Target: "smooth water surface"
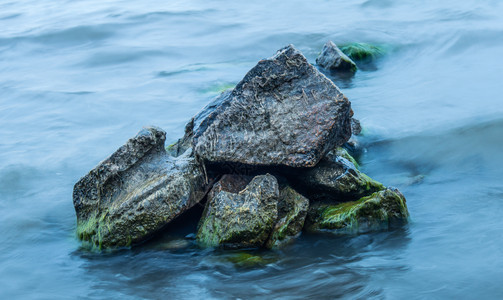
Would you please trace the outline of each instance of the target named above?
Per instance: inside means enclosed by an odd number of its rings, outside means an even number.
[[[448,298],[495,299],[503,297],[503,180],[503,108],[502,102],[503,88],[503,3],[499,1],[404,1],[392,0],[336,1],[0,1],[0,299],[137,298],[192,299],[279,298],[283,299],[330,298],[425,299]],[[371,70],[359,71],[354,78],[335,81],[350,100],[367,133],[362,140],[367,150],[361,159],[362,170],[384,184],[399,187],[406,197],[412,218],[410,225],[390,231],[346,237],[327,235],[303,235],[296,244],[279,251],[259,251],[265,263],[251,266],[235,265],[229,257],[234,253],[199,249],[189,241],[172,241],[177,232],[130,250],[101,254],[82,250],[74,234],[76,220],[72,202],[72,187],[77,180],[146,125],[158,125],[167,131],[167,144],[181,136],[186,121],[222,90],[237,83],[258,60],[272,56],[276,50],[292,42],[313,63],[324,43],[331,38],[335,43],[364,42],[386,45],[391,51]]]

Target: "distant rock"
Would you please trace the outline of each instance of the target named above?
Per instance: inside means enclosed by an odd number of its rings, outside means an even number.
[[[236,175],[224,175],[215,185],[208,195],[208,200],[199,225],[197,236],[197,241],[203,246],[209,247],[240,248],[263,247],[270,235],[276,222],[278,213],[278,201],[279,197],[278,182],[274,176],[268,174],[256,176],[250,182],[248,177]]]
[[[335,45],[332,41],[328,41],[324,46],[321,53],[316,59],[316,63],[321,67],[328,70],[333,71],[349,72],[353,73],[357,71],[357,67],[355,63]]]
[[[77,216],[77,231],[78,237],[96,249],[100,249],[127,246],[143,241],[162,228],[172,220],[199,202],[205,195],[210,185],[200,167],[195,163],[194,158],[183,156],[176,158],[168,156],[164,148],[165,132],[158,128],[150,127],[144,129],[75,184],[73,196],[73,200]]]
[[[385,230],[395,225],[400,225],[406,223],[409,216],[405,198],[397,189],[387,188],[387,189],[374,193],[370,196],[364,197],[356,201],[342,203],[334,205],[323,203],[317,203],[310,208],[306,222],[307,229],[312,231],[321,230],[329,230],[339,234],[350,234],[361,233],[378,230]]]
[[[312,167],[330,150],[345,143],[351,137],[351,118],[352,114],[350,103],[334,84],[314,67],[308,63],[305,57],[291,45],[279,50],[273,57],[261,61],[249,71],[240,83],[231,91],[223,96],[221,104],[203,120],[199,126],[193,130],[193,147],[195,156],[202,161],[211,164],[233,163],[264,166]]]

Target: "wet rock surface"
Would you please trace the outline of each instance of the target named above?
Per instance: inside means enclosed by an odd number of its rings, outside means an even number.
[[[309,200],[287,185],[280,187],[278,206],[278,219],[275,225],[271,236],[266,244],[266,248],[278,248],[292,241],[292,240],[300,235],[303,227],[309,206]]]
[[[345,143],[351,135],[351,120],[352,113],[349,101],[330,80],[313,67],[300,52],[291,45],[280,50],[272,57],[261,61],[247,73],[243,80],[228,94],[216,110],[209,114],[194,132],[194,153],[200,160],[210,163],[235,163],[266,166],[279,165],[294,167],[313,167],[330,150]]]
[[[197,240],[202,246],[211,247],[240,248],[263,247],[272,231],[277,219],[279,193],[277,180],[274,176],[267,174],[256,176],[247,184],[247,178],[237,175],[224,175],[208,195],[208,201],[199,225],[197,236]]]
[[[358,170],[354,164],[346,158],[351,159],[351,156],[341,148],[331,152],[315,167],[301,170],[292,174],[291,178],[292,182],[295,182],[295,186],[301,187],[304,193],[309,196],[310,200],[337,203],[354,200],[385,188],[382,184],[372,179]],[[339,157],[336,152],[343,155]]]
[[[334,205],[319,203],[312,206],[309,211],[306,223],[307,229],[312,231],[317,230],[329,230],[335,233],[344,234],[364,233],[365,232],[379,230],[385,230],[395,225],[400,225],[406,223],[409,216],[405,198],[397,189],[391,188],[386,189],[355,201],[342,203]]]
[[[328,41],[324,46],[320,54],[316,59],[316,63],[321,67],[328,70],[332,71],[349,72],[353,73],[356,72],[357,68],[356,64],[345,54],[331,41]]]
[[[150,127],[144,129],[75,184],[73,198],[77,219],[77,233],[80,239],[91,244],[92,247],[100,249],[104,248],[128,246],[143,241],[162,228],[172,220],[197,203],[204,197],[209,186],[203,173],[192,157],[184,156],[175,159],[167,155],[164,148],[165,132],[158,128]]]

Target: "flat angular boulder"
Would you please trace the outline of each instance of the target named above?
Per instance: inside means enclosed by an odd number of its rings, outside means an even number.
[[[278,219],[274,227],[272,234],[266,244],[266,248],[278,248],[288,243],[300,235],[305,221],[309,206],[309,200],[287,185],[280,187],[278,206]]]
[[[172,220],[199,202],[206,195],[209,185],[204,174],[193,158],[186,156],[175,158],[167,155],[164,147],[165,137],[165,132],[158,128],[151,127],[145,128],[76,183],[73,194],[73,200],[77,216],[77,234],[80,239],[97,249],[128,246],[143,241],[162,228]]]
[[[263,247],[271,233],[276,222],[278,213],[278,200],[279,196],[278,183],[274,176],[267,174],[254,177],[250,182],[248,178],[238,175],[224,175],[208,194],[208,201],[199,224],[198,232],[196,237],[201,246],[214,247],[221,246],[225,248],[250,248]]]
[[[353,162],[357,163],[343,148],[338,148],[334,151],[332,151],[323,158],[317,166],[300,171],[291,173],[291,180],[296,183],[295,186],[302,189],[309,196],[311,201],[319,201],[333,203],[338,203],[348,201],[352,201],[371,194],[385,188],[382,184],[372,179],[357,169]],[[352,162],[347,159],[352,159]]]
[[[345,143],[351,137],[351,122],[352,112],[349,101],[332,82],[311,65],[299,51],[291,45],[279,50],[272,58],[262,60],[248,72],[241,82],[231,91],[226,94],[216,109],[207,115],[197,128],[193,129],[193,148],[195,156],[206,163],[212,164],[233,163],[262,166],[312,167],[330,150]]]
[[[403,224],[407,222],[409,215],[405,198],[397,189],[391,188],[374,193],[370,196],[364,197],[356,201],[342,203],[334,205],[319,203],[311,206],[306,222],[306,228],[311,231],[326,230],[340,234],[350,234],[361,233],[378,230],[385,230],[393,226]]]
[[[324,46],[319,56],[317,57],[316,62],[319,66],[325,69],[332,71],[356,72],[357,68],[356,64],[345,54],[331,41],[328,41]]]

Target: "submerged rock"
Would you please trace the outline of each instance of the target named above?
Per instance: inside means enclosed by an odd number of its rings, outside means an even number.
[[[300,235],[303,227],[309,206],[309,200],[297,192],[289,186],[283,186],[280,190],[278,206],[278,220],[275,225],[271,236],[266,244],[266,248],[277,248],[289,242]]]
[[[230,92],[222,95],[223,99],[216,109],[207,116],[198,127],[193,129],[193,141],[195,157],[209,163],[233,163],[264,166],[278,165],[294,167],[313,167],[330,150],[345,143],[351,137],[351,112],[350,103],[334,84],[314,67],[308,63],[306,58],[291,45],[279,50],[273,57],[261,61],[249,71],[240,83]]]
[[[391,226],[406,223],[409,216],[406,204],[406,198],[396,189],[389,188],[352,202],[347,202],[335,205],[319,203],[313,205],[309,211],[306,226],[308,230],[330,230],[336,233],[346,234],[349,233],[361,233],[370,231],[387,229]]]
[[[355,165],[344,156],[349,158],[350,156],[343,148],[337,148],[336,151],[331,152],[325,157],[320,162],[316,167],[305,169],[291,174],[291,179],[298,187],[303,189],[310,198],[310,200],[337,203],[354,200],[371,194],[384,188],[382,184],[372,179],[357,169]],[[344,155],[340,156],[336,153]]]
[[[323,68],[328,70],[335,71],[352,72],[356,72],[357,68],[356,64],[345,54],[331,41],[328,41],[324,46],[321,53],[316,59],[316,63]]]
[[[378,46],[365,43],[352,43],[340,47],[341,51],[351,58],[353,60],[359,62],[372,62],[385,54],[385,49]]]
[[[164,148],[165,132],[158,128],[150,127],[145,128],[76,183],[73,194],[73,200],[77,216],[77,234],[80,239],[99,249],[105,248],[126,246],[143,241],[162,228],[172,220],[199,202],[205,195],[209,186],[205,180],[205,176],[193,159],[187,156],[177,158],[169,157]]]
[[[263,247],[272,231],[278,215],[278,201],[279,193],[277,180],[274,176],[267,174],[254,177],[248,184],[249,178],[238,175],[224,175],[208,194],[208,201],[199,225],[197,239],[202,246],[209,247],[222,246],[226,248],[240,248]]]

